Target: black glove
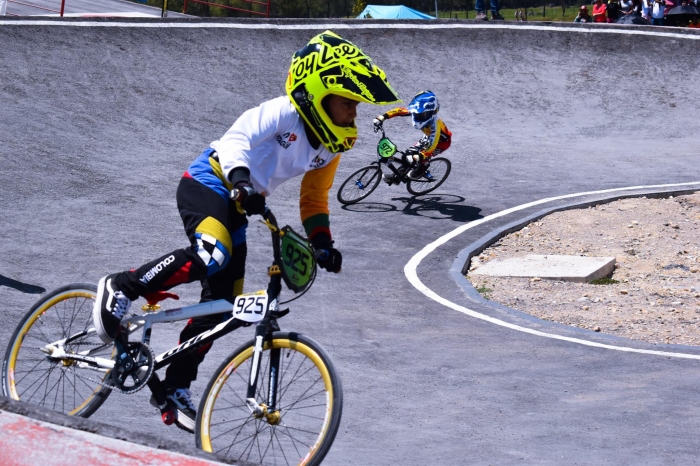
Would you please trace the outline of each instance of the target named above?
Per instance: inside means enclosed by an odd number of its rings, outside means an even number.
[[[326,233],[317,233],[311,240],[312,245],[316,251],[321,250],[325,250],[327,253],[324,258],[317,258],[318,265],[329,272],[338,273],[341,271],[342,263],[342,255],[339,250],[335,249],[333,246],[333,242]]]
[[[248,216],[264,214],[265,210],[265,197],[256,191],[252,185],[244,181],[236,184],[235,188],[237,191],[237,196],[235,200],[239,202]]]
[[[408,164],[412,164],[415,162],[419,162],[422,158],[419,147],[412,146],[414,147],[410,147],[404,151],[403,160]]]
[[[380,118],[382,117],[378,117],[373,120],[374,132],[376,133],[380,131],[382,129],[383,125],[383,119]]]

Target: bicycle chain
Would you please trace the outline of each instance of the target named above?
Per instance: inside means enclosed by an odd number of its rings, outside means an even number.
[[[88,381],[93,382],[100,386],[104,387],[114,392],[124,395],[132,395],[140,391],[143,387],[139,388],[138,390],[132,391],[127,391],[120,389],[114,385],[110,385],[101,380],[95,379],[89,376],[84,375],[75,370],[70,366],[64,368],[65,370],[71,372],[79,378]],[[80,345],[87,346],[98,346],[105,345],[102,343],[95,343],[85,342]],[[145,343],[140,343],[147,348],[153,354],[151,349],[149,345]],[[111,380],[111,377],[105,377],[107,378]]]

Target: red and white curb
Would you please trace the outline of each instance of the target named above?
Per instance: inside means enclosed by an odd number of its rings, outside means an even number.
[[[33,466],[74,466],[79,465],[102,466],[126,465],[133,466],[149,465],[168,466],[209,466],[222,464],[202,459],[140,445],[95,434],[52,424],[5,411],[0,411],[0,464],[8,466],[22,465]]]

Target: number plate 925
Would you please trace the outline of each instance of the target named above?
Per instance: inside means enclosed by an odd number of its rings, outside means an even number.
[[[262,290],[253,293],[241,294],[234,299],[233,310],[234,317],[245,322],[255,323],[261,321],[264,317],[268,307],[268,296],[266,291]]]

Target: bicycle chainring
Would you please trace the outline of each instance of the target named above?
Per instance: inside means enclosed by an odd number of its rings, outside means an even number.
[[[132,394],[142,389],[147,383],[154,371],[154,355],[149,345],[139,342],[129,342],[127,347],[128,357],[121,360],[117,353],[114,369],[111,371],[113,387],[125,394]]]

